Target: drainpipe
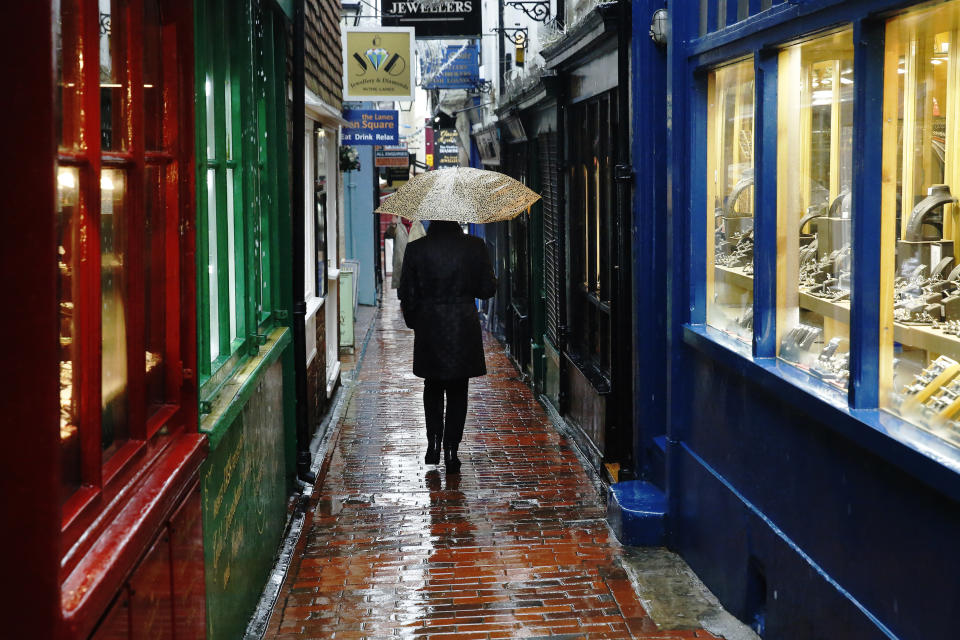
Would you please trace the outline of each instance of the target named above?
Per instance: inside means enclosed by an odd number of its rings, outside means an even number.
[[[306,302],[304,298],[305,281],[304,283],[305,239],[304,235],[305,213],[304,137],[305,133],[305,73],[304,68],[305,46],[305,31],[304,0],[297,0],[294,7],[292,85],[293,100],[292,109],[293,128],[292,153],[292,187],[293,195],[291,199],[293,283],[294,300],[293,321],[293,339],[295,378],[296,460],[298,480],[311,485],[316,480],[310,470],[311,462],[310,448],[311,429],[309,425],[305,330]]]

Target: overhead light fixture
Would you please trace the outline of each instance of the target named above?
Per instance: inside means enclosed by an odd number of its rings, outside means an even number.
[[[666,46],[667,42],[669,25],[668,22],[668,13],[666,8],[656,9],[652,16],[649,32],[650,39],[658,46]]]

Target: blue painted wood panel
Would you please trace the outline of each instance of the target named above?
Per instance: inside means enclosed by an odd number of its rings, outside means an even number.
[[[953,638],[960,618],[960,549],[960,455],[877,408],[879,318],[880,192],[883,13],[917,3],[889,0],[797,0],[790,2],[749,2],[750,17],[718,30],[732,11],[718,17],[718,2],[708,1],[708,34],[701,35],[700,4],[670,0],[671,40],[668,49],[668,182],[669,248],[667,279],[669,402],[667,409],[667,491],[670,508],[669,539],[734,614],[755,623],[770,638]],[[797,369],[780,370],[775,359],[776,241],[776,55],[781,46],[820,31],[853,25],[855,52],[853,227],[852,367],[849,395],[813,382]],[[706,148],[706,75],[714,65],[753,55],[757,70],[755,355],[732,349],[701,326],[705,320]],[[685,332],[683,323],[699,325]]]

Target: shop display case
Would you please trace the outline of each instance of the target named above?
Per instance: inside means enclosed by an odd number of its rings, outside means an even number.
[[[956,50],[960,25],[960,3],[956,0],[932,7],[914,10],[887,21],[884,68],[884,97],[882,222],[884,270],[881,283],[886,303],[881,311],[880,380],[883,406],[914,423],[956,443],[960,443],[960,380],[955,380],[960,361],[960,273],[954,249],[958,223],[957,190],[960,183],[960,150],[955,140],[960,131],[960,66]]]
[[[717,69],[708,78],[707,155],[707,323],[744,341],[750,342],[753,323],[753,242],[754,181],[753,158],[754,132],[754,71],[752,58]]]
[[[849,324],[852,258],[851,243],[852,220],[851,207],[853,100],[853,37],[850,28],[782,49],[778,57],[777,244],[778,302],[777,308],[778,356],[843,389],[849,378]]]

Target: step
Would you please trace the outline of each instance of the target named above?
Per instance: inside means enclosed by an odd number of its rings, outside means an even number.
[[[608,491],[607,520],[619,541],[624,545],[637,546],[659,546],[664,544],[665,522],[667,503],[665,493],[649,482],[636,480],[616,483],[609,486]]]

